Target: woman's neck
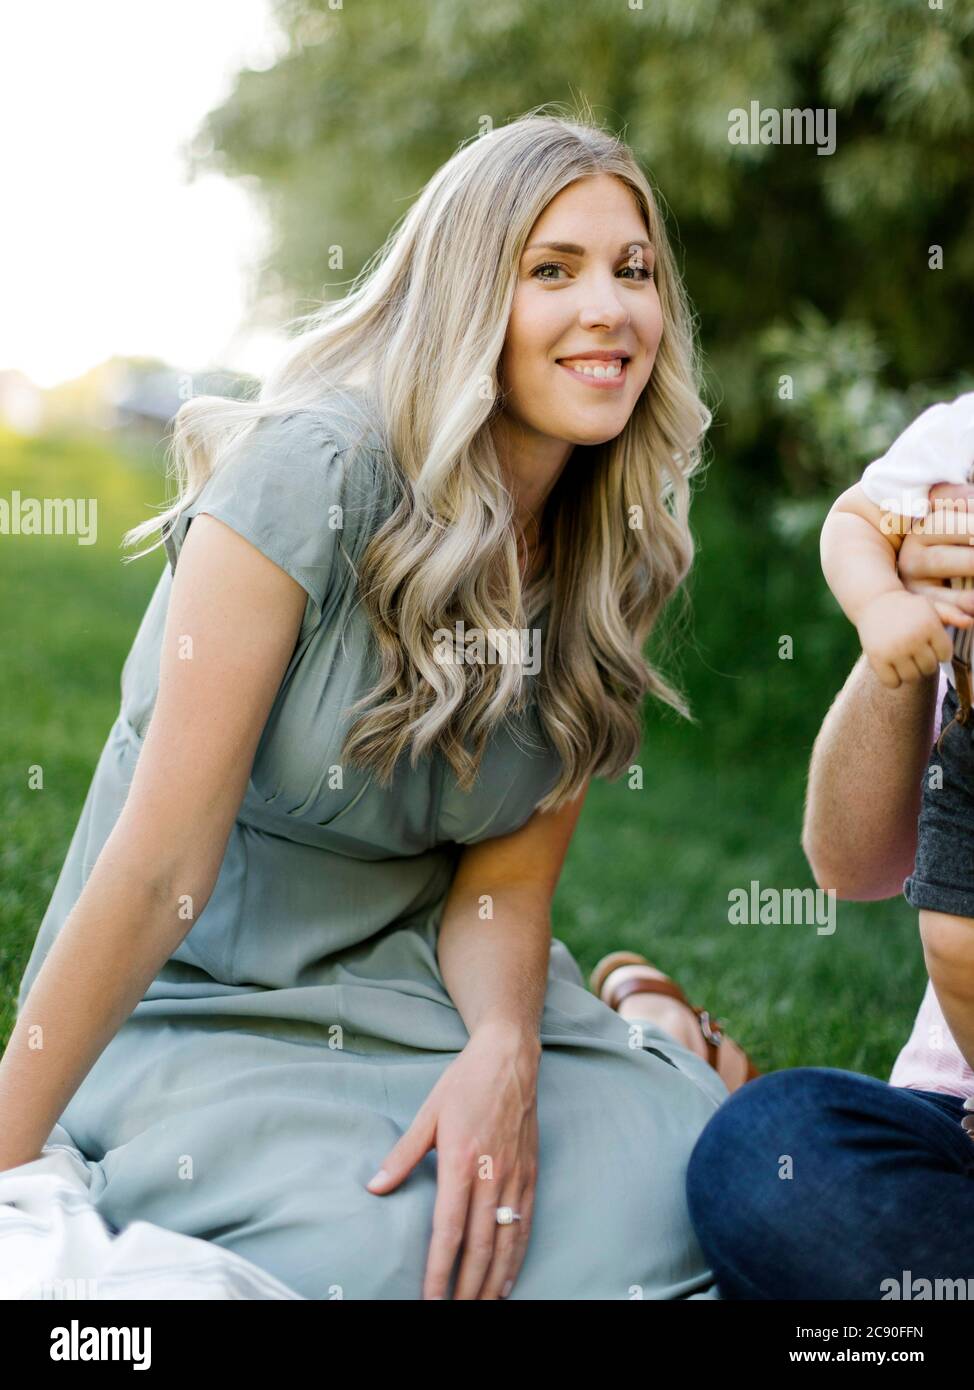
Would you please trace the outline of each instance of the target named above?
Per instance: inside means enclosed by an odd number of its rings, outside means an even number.
[[[514,502],[516,523],[524,532],[532,546],[536,543],[547,498],[558,480],[572,452],[573,446],[568,442],[545,437],[523,427],[505,414],[493,421],[493,437],[501,469]]]
[[[536,518],[530,516],[525,523],[515,523],[519,528],[517,535],[522,588],[538,578],[547,563],[548,551],[547,537],[541,534],[541,528]]]

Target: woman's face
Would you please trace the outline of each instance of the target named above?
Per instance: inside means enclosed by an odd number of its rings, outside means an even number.
[[[601,174],[578,180],[558,193],[535,223],[522,256],[508,329],[500,364],[500,378],[506,393],[506,412],[521,431],[559,441],[588,445],[606,442],[622,432],[651,374],[663,328],[661,304],[652,275],[656,258],[640,210],[627,186],[613,176]]]

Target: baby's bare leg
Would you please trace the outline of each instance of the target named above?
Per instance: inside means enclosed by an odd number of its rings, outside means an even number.
[[[938,1000],[952,1034],[968,1065],[974,1067],[974,919],[920,909],[920,929],[926,964]]]

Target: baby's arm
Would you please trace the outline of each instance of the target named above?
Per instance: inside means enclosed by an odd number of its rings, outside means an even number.
[[[833,504],[821,533],[821,558],[824,575],[837,601],[858,631],[863,650],[879,680],[889,688],[936,673],[938,662],[950,660],[953,645],[943,626],[964,616],[949,603],[929,600],[906,590],[897,576],[896,557],[911,519],[885,513],[869,499],[859,483],[845,491]]]

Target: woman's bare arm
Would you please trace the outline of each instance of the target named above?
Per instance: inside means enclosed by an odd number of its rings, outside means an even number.
[[[161,655],[158,696],[123,809],[75,905],[51,947],[24,1003],[0,1065],[0,1171],[36,1158],[65,1107],[97,1059],[206,906],[221,865],[231,829],[245,791],[259,738],[296,642],[307,596],[298,583],[229,527],[201,512],[189,528],[174,576]]]
[[[881,684],[863,655],[857,662],[825,718],[813,748],[808,778],[802,845],[818,885],[835,889],[840,899],[871,900],[896,896],[913,867],[923,772],[931,751],[938,682],[936,675],[892,689]]]
[[[464,1249],[453,1298],[498,1298],[515,1279],[526,1251],[531,1225],[538,1156],[537,1078],[541,1060],[540,1022],[545,998],[551,939],[550,908],[567,848],[587,791],[587,782],[579,794],[557,812],[537,812],[518,830],[463,849],[441,919],[436,948],[444,983],[471,1036],[468,1044],[436,1085],[410,1127],[382,1162],[388,1176],[379,1186],[390,1192],[433,1143],[437,1149],[437,1195],[423,1297],[444,1297],[461,1242]],[[497,1203],[513,1199],[521,1215],[514,1241],[498,1240]]]
[[[470,1033],[492,1029],[509,1038],[514,1046],[540,1055],[538,1030],[546,990],[550,945],[550,909],[565,856],[588,790],[588,781],[577,796],[556,812],[537,812],[515,832],[466,847],[461,855],[441,919],[437,948],[443,980]],[[484,906],[490,907],[491,917],[483,916]]]

